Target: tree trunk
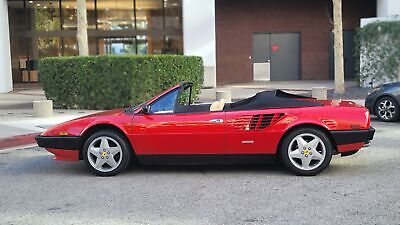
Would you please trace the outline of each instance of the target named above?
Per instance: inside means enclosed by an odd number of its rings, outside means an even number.
[[[335,93],[337,93],[341,94],[345,92],[344,83],[344,69],[343,46],[343,36],[342,13],[342,0],[332,0],[333,2],[333,7],[334,29],[334,54],[335,76]]]
[[[87,23],[87,15],[86,0],[77,0],[77,38],[79,51],[79,55],[82,56],[87,56],[89,55],[88,46]]]

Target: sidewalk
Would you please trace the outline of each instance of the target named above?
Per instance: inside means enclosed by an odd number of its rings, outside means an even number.
[[[96,112],[91,110],[55,110],[52,117],[45,118],[33,117],[33,109],[32,102],[36,100],[42,100],[46,99],[42,89],[34,88],[32,89],[19,89],[10,93],[4,94],[0,94],[0,150],[3,149],[28,146],[35,145],[34,137],[38,135],[50,127],[69,120]]]
[[[42,100],[46,99],[43,90],[39,88],[29,88],[27,89],[18,89],[10,93],[4,94],[0,94],[0,149],[13,148],[24,146],[30,146],[35,145],[34,137],[44,131],[48,128],[55,125],[75,118],[94,113],[99,111],[85,110],[54,110],[54,116],[47,118],[39,118],[33,116],[32,102],[36,100]],[[326,87],[332,92],[334,85],[334,81],[276,81],[272,82],[254,82],[248,83],[227,85],[209,89],[202,89],[199,99],[202,102],[211,102],[215,100],[217,90],[230,90],[232,94],[232,99],[237,100],[249,97],[261,91],[266,90],[281,89],[292,93],[310,96],[312,87]],[[346,89],[349,90],[344,99],[350,99],[361,105],[364,105],[364,100],[358,96],[356,100],[351,96],[356,96],[359,91],[356,87],[355,82],[345,82]]]

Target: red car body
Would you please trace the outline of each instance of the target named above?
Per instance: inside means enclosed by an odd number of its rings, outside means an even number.
[[[201,156],[218,156],[227,159],[231,156],[247,156],[274,155],[278,153],[281,142],[284,136],[293,129],[301,127],[313,127],[326,133],[333,146],[333,154],[349,155],[355,153],[373,138],[374,131],[371,127],[368,109],[349,101],[332,100],[320,101],[310,98],[302,100],[316,103],[320,105],[309,107],[275,107],[251,110],[225,110],[213,112],[196,112],[156,114],[143,113],[143,106],[148,105],[175,89],[181,88],[183,84],[179,84],[132,110],[117,109],[95,114],[70,121],[56,126],[43,133],[37,138],[38,144],[54,154],[56,160],[78,160],[82,159],[81,151],[83,144],[90,134],[102,129],[112,129],[120,133],[125,137],[136,157],[141,161],[145,163],[161,158],[168,158],[180,159],[189,156],[193,159],[201,159]]]

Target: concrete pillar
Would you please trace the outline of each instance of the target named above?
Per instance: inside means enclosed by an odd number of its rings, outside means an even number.
[[[37,117],[51,117],[53,114],[53,104],[52,100],[41,100],[37,101],[33,101],[33,115]]]
[[[327,88],[325,87],[313,87],[312,90],[312,97],[317,99],[318,100],[327,100]]]
[[[216,100],[219,101],[223,99],[225,100],[223,101],[230,103],[228,102],[232,102],[231,93],[231,91],[227,90],[221,90],[216,92]]]
[[[184,54],[187,55],[201,56],[204,63],[204,80],[203,87],[216,87],[216,46],[215,23],[215,0],[183,0],[183,34]]]
[[[11,58],[10,47],[9,26],[8,13],[7,0],[0,0],[0,93],[6,93],[12,91],[13,88],[12,83],[12,79]]]

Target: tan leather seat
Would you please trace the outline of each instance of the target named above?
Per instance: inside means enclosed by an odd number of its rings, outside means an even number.
[[[218,111],[222,111],[224,107],[225,103],[225,101],[226,100],[222,99],[219,101],[215,101],[211,104],[210,109],[211,112]]]

